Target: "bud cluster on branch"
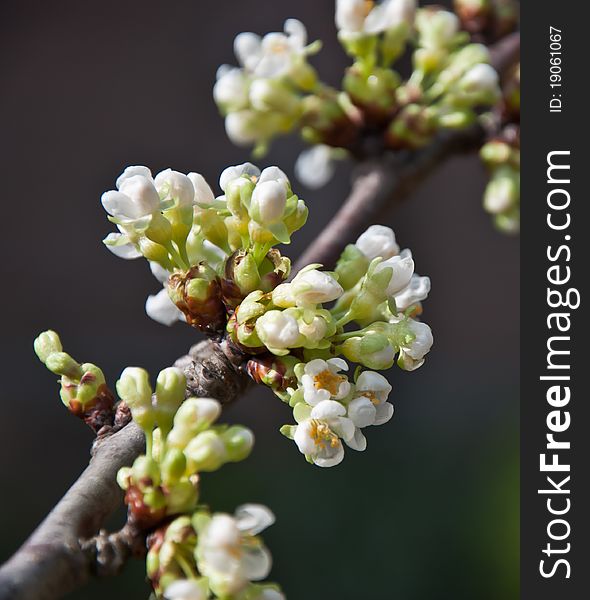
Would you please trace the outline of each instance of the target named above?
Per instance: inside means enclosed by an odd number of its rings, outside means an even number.
[[[253,146],[255,157],[265,154],[273,138],[296,131],[312,146],[300,155],[295,168],[298,178],[309,187],[322,187],[334,173],[334,161],[349,156],[361,159],[370,148],[395,152],[419,149],[430,144],[442,130],[463,130],[479,122],[489,122],[490,109],[503,105],[498,72],[490,64],[490,53],[485,43],[514,31],[518,21],[518,11],[514,0],[456,0],[456,14],[436,6],[417,8],[415,0],[337,0],[335,18],[339,40],[354,62],[344,73],[341,91],[323,83],[307,59],[321,49],[320,41],[307,45],[306,26],[294,19],[286,20],[283,33],[273,32],[261,37],[253,33],[240,33],[234,40],[234,50],[239,67],[224,65],[219,68],[213,96],[225,120],[227,134],[236,145]],[[411,52],[412,72],[406,79],[395,69],[395,62]],[[504,229],[514,229],[515,210],[494,211],[503,214],[495,220]],[[507,185],[505,177],[496,188]]]

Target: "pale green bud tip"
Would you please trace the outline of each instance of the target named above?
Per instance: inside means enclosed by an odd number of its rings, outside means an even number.
[[[186,378],[183,372],[179,369],[175,367],[171,367],[161,371],[158,376],[156,386],[156,391],[157,403],[159,406],[169,408],[175,411],[183,401],[185,396],[186,382]]]
[[[254,435],[252,431],[242,426],[232,426],[221,435],[226,448],[229,461],[236,462],[243,460],[249,456],[254,444]]]
[[[60,352],[63,350],[59,336],[55,331],[47,330],[39,335],[34,342],[34,347],[35,353],[44,364],[51,353]]]
[[[176,448],[172,448],[167,451],[163,461],[162,460],[161,469],[163,478],[167,483],[176,482],[182,477],[186,469],[186,459],[182,450]]]
[[[122,373],[116,384],[116,388],[119,395],[133,411],[133,407],[151,407],[152,388],[149,382],[149,374],[143,369],[135,367],[127,367]]]
[[[52,352],[47,358],[45,362],[48,369],[54,373],[60,375],[64,375],[74,380],[79,380],[82,375],[83,374],[79,364],[68,354],[64,352]]]
[[[135,461],[131,469],[131,474],[134,480],[142,486],[157,486],[160,482],[160,471],[158,465],[155,460],[147,456],[141,455]]]

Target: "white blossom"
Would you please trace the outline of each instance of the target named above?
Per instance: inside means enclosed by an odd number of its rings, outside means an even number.
[[[319,359],[315,359],[308,362],[305,366],[301,381],[303,388],[305,402],[311,406],[315,406],[323,401],[332,399],[340,400],[346,397],[350,393],[351,386],[347,376],[338,373],[343,370],[347,372],[348,368],[347,362],[342,359],[338,358],[333,358],[326,361]]]
[[[430,278],[425,276],[420,276],[417,274],[413,274],[409,283],[404,289],[394,295],[394,298],[398,311],[403,312],[408,308],[419,303],[427,298],[431,288]]]
[[[297,178],[302,184],[311,189],[319,189],[328,183],[333,177],[335,170],[335,162],[333,158],[333,151],[328,145],[318,144],[301,152],[296,161],[294,169]]]
[[[215,514],[199,535],[196,555],[198,567],[201,574],[209,579],[209,584],[217,596],[227,596],[239,593],[249,582],[264,579],[270,571],[272,562],[270,554],[261,541],[254,536],[274,521],[274,517],[268,509],[260,505],[246,505],[237,509],[235,517],[225,514]]]
[[[416,14],[415,25],[420,37],[420,45],[425,48],[436,50],[448,46],[460,29],[460,23],[458,18],[454,13],[444,10],[426,8],[419,10]]]
[[[113,190],[105,192],[101,197],[101,201],[105,210],[123,224],[131,224],[154,214],[160,208],[160,199],[152,180],[142,175],[130,175],[122,180],[117,191]]]
[[[191,182],[194,190],[194,203],[211,205],[215,201],[215,197],[211,188],[205,179],[201,174],[194,172],[190,172],[187,176]]]
[[[245,176],[257,180],[261,176],[260,169],[251,163],[247,162],[242,164],[228,167],[221,173],[219,181],[220,188],[225,192],[229,184],[240,177]]]
[[[142,256],[141,252],[137,249],[136,245],[130,242],[128,237],[126,234],[118,232],[112,232],[107,235],[103,242],[110,251],[117,257],[130,260],[138,258]]]
[[[323,400],[311,409],[310,416],[296,426],[293,438],[298,447],[299,451],[311,459],[317,465],[323,467],[330,467],[339,464],[344,456],[344,450],[341,439],[347,442],[352,440],[355,434],[355,427],[352,421],[346,417],[346,408],[339,402],[332,400]]]
[[[380,225],[372,225],[358,238],[355,244],[356,248],[361,251],[366,258],[370,261],[380,256],[384,261],[400,253],[400,248],[396,242],[395,233],[391,228]]]
[[[393,414],[393,405],[387,401],[392,388],[386,378],[380,374],[373,371],[363,371],[358,378],[355,387],[354,402],[362,399],[369,400],[375,409],[375,415],[374,420],[370,425],[380,425],[385,423],[390,420]],[[361,424],[356,426],[362,427]]]
[[[156,294],[148,296],[145,305],[145,309],[146,313],[150,318],[163,325],[170,326],[179,321],[184,321],[184,314],[179,310],[169,297],[167,290],[164,288]]]
[[[136,175],[140,175],[151,181],[153,179],[151,170],[148,167],[140,165],[133,165],[125,168],[122,174],[118,177],[116,181],[116,185],[117,189],[119,189],[124,180]]]
[[[420,367],[424,362],[424,357],[431,349],[433,342],[433,336],[430,328],[427,324],[411,319],[409,321],[410,331],[414,334],[415,338],[409,343],[401,347],[398,360],[400,365],[406,370],[411,371]]]
[[[256,221],[262,225],[271,225],[281,221],[285,210],[287,198],[287,193],[289,182],[284,172],[277,167],[268,167],[262,171],[252,194],[249,212]]]
[[[258,127],[258,115],[252,110],[247,109],[229,113],[224,120],[226,133],[231,141],[237,145],[242,146],[250,145],[256,143],[260,137],[260,131]]]
[[[150,318],[163,325],[170,326],[176,322],[185,320],[183,313],[179,310],[169,297],[165,284],[168,280],[170,273],[155,261],[150,261],[150,267],[151,271],[154,276],[164,287],[157,294],[148,296],[145,307],[146,313]]]
[[[295,19],[288,19],[284,25],[284,33],[273,32],[266,35],[262,38],[255,34],[248,32],[241,33],[234,39],[234,51],[241,65],[249,72],[256,77],[277,78],[287,75],[298,57],[306,54],[307,32],[305,26],[299,21]]]
[[[194,199],[195,191],[190,178],[186,175],[168,168],[157,174],[154,180],[155,186],[160,196],[163,200],[168,199],[177,201],[179,206],[192,206]]]
[[[165,600],[207,600],[207,593],[203,590],[203,586],[199,584],[196,580],[188,579],[180,579],[175,581],[174,581],[167,586],[164,593]]]
[[[497,72],[491,65],[484,63],[479,63],[469,69],[461,79],[459,84],[465,91],[482,93],[487,94],[494,94],[498,92],[499,86],[499,77]]]
[[[248,107],[248,93],[249,85],[248,78],[244,71],[240,68],[223,65],[217,70],[217,80],[213,89],[213,94],[215,102],[226,110],[232,112],[243,109]]]
[[[337,299],[343,294],[343,289],[333,276],[328,273],[312,268],[307,268],[300,271],[291,283],[291,292],[296,305],[301,307],[312,306],[319,304],[327,303]]]
[[[353,34],[364,34],[375,35],[395,28],[403,24],[411,24],[413,20],[416,6],[415,0],[384,0],[377,2],[370,0],[336,0],[336,24],[340,33],[346,36]]]
[[[386,293],[388,297],[394,296],[405,288],[409,284],[414,271],[414,263],[410,249],[405,249],[398,255],[392,257],[379,263],[376,268],[377,272],[385,268],[392,268],[391,278],[386,289]]]
[[[298,343],[300,336],[297,320],[292,316],[283,311],[275,310],[271,310],[259,317],[256,322],[255,329],[258,336],[265,346],[272,351],[281,351],[293,347]]]

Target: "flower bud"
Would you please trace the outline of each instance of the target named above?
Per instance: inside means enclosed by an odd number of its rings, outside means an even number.
[[[55,331],[47,330],[39,335],[34,342],[34,349],[41,362],[46,363],[49,355],[55,352],[62,352],[63,348],[59,336]]]
[[[217,80],[213,89],[213,93],[214,99],[219,108],[226,114],[230,112],[235,112],[247,108],[249,104],[248,91],[248,81],[246,75],[242,69],[224,66],[219,69],[217,75]]]
[[[262,78],[253,80],[249,93],[250,102],[252,107],[259,111],[278,111],[282,113],[296,115],[300,104],[299,97],[294,93],[284,84],[274,79],[267,79]]]
[[[428,7],[416,11],[415,26],[419,36],[419,46],[426,48],[445,48],[450,47],[459,30],[460,23],[455,14],[437,7]]]
[[[169,448],[166,452],[164,458],[161,462],[161,467],[162,479],[167,486],[178,482],[184,474],[186,469],[186,458],[182,450],[178,448]]]
[[[227,460],[227,451],[224,441],[218,433],[212,430],[207,430],[200,433],[189,442],[184,451],[187,460],[188,468],[191,472],[208,472],[218,470]]]
[[[298,328],[297,321],[294,317],[278,310],[272,310],[267,312],[257,319],[255,327],[255,331],[262,342],[272,353],[280,356],[288,354],[288,348],[295,347],[300,339],[300,333]]]
[[[153,487],[157,487],[161,483],[160,470],[157,462],[149,456],[141,455],[135,460],[131,469],[131,476],[134,483],[136,485],[143,491]]]
[[[492,177],[486,188],[484,196],[484,207],[487,212],[494,214],[499,214],[507,212],[519,202],[520,194],[520,176],[510,168],[501,168]]]
[[[345,340],[339,348],[340,352],[350,361],[359,363],[371,369],[378,370],[384,370],[388,369],[393,365],[395,357],[395,350],[386,336],[379,333],[369,333],[363,336],[356,336]]]
[[[180,406],[174,417],[174,425],[167,439],[167,444],[172,447],[183,449],[197,433],[207,428],[216,421],[221,412],[221,406],[218,401],[208,398],[189,398]]]
[[[170,367],[161,371],[158,376],[156,386],[155,416],[159,427],[166,434],[170,431],[175,413],[184,400],[186,387],[186,378],[183,372],[179,369],[175,367]]]
[[[149,380],[149,375],[144,369],[133,367],[127,367],[122,373],[116,384],[117,393],[130,409],[134,420],[144,431],[148,431],[152,429],[155,423],[155,414],[152,405],[152,390]]]
[[[433,343],[433,338],[431,329],[427,324],[410,319],[406,323],[402,322],[402,326],[407,329],[408,333],[405,338],[400,343],[400,353],[398,359],[398,364],[402,369],[410,371],[417,369],[424,363],[424,357],[430,350]]]
[[[297,306],[316,306],[316,305],[330,302],[340,297],[344,291],[342,287],[331,274],[312,268],[316,265],[311,265],[301,270],[296,276],[291,283],[291,292]]]
[[[251,430],[243,426],[235,425],[222,432],[221,437],[224,443],[227,454],[226,460],[230,462],[238,462],[248,457],[254,445],[254,436]]]
[[[221,299],[221,290],[219,280],[214,270],[205,263],[201,263],[184,272],[176,272],[171,275],[168,282],[168,292],[172,300],[183,314],[190,325],[208,334],[216,334],[224,328],[226,323],[226,317],[225,308]]]
[[[56,374],[65,376],[71,379],[79,380],[82,377],[83,373],[79,364],[68,354],[64,352],[52,352],[47,358],[45,362],[47,368],[51,371]]]

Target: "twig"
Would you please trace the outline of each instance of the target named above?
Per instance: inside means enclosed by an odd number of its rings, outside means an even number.
[[[84,584],[92,574],[112,574],[120,569],[130,555],[137,551],[138,536],[128,526],[111,535],[99,530],[106,519],[121,503],[122,493],[116,482],[116,474],[122,466],[130,465],[144,447],[143,433],[131,422],[120,431],[103,439],[96,444],[89,466],[27,541],[0,569],[0,600],[53,600]],[[366,227],[377,219],[384,208],[389,208],[405,199],[413,189],[450,155],[477,147],[485,133],[480,127],[441,136],[435,143],[422,151],[399,157],[390,155],[361,164],[357,170],[350,196],[323,232],[298,260],[295,269],[312,262],[333,265],[344,244],[354,240]],[[175,363],[186,371],[188,383],[187,394],[213,397],[224,403],[231,402],[241,394],[248,385],[248,379],[240,369],[239,357],[234,357],[228,348],[210,341],[204,341],[192,348],[188,355]],[[492,50],[493,63],[502,73],[517,60],[520,40],[517,32],[500,41]]]

